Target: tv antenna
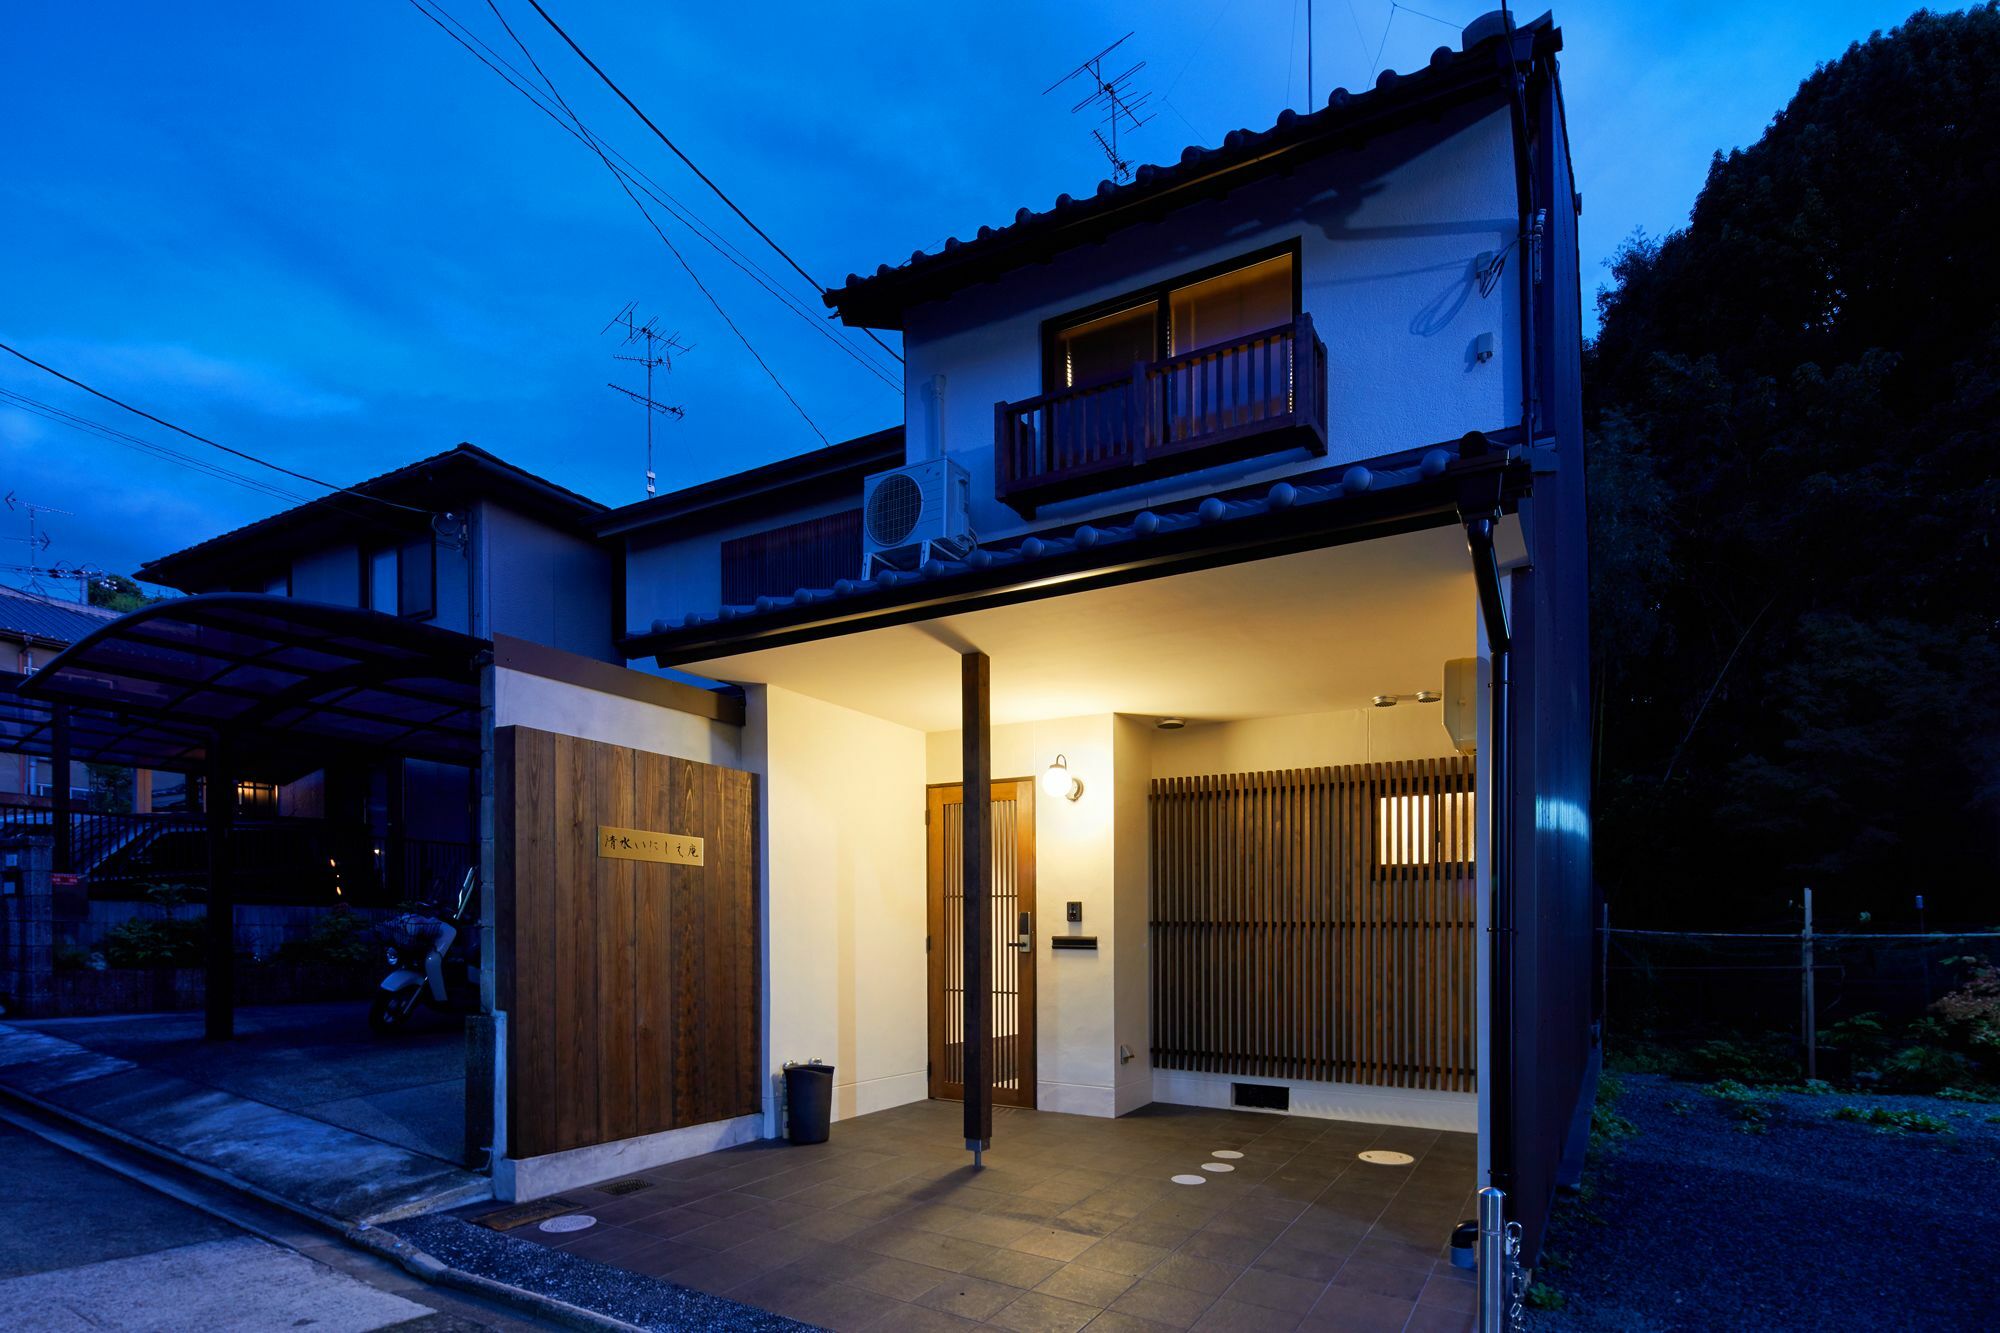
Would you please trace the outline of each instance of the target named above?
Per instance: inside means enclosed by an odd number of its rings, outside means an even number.
[[[26,520],[26,534],[7,539],[26,545],[26,564],[9,564],[7,568],[27,575],[27,591],[46,596],[50,594],[40,581],[44,578],[82,580],[82,600],[88,601],[88,580],[104,577],[102,572],[84,567],[71,567],[59,561],[53,565],[44,565],[41,558],[54,542],[52,536],[41,523],[41,516],[47,514],[73,516],[71,512],[25,500],[10,490],[0,501],[10,513],[23,513]]]
[[[600,336],[616,327],[624,330],[621,346],[644,349],[640,351],[614,354],[614,359],[641,365],[645,371],[645,390],[643,394],[609,382],[606,386],[645,407],[646,433],[645,491],[649,497],[656,493],[656,474],[654,464],[653,422],[655,415],[669,416],[677,420],[684,419],[685,411],[682,406],[658,402],[653,396],[654,372],[663,367],[671,374],[673,357],[693,350],[693,345],[683,342],[678,333],[661,333],[655,317],[640,321],[635,312],[636,301],[627,303],[600,331]]]
[[[1121,120],[1129,134],[1153,119],[1151,113],[1141,115],[1151,97],[1151,92],[1134,92],[1131,81],[1146,65],[1140,61],[1113,75],[1105,75],[1105,60],[1134,34],[1129,33],[1088,59],[1044,90],[1044,96],[1077,79],[1090,87],[1089,93],[1072,107],[1072,115],[1095,107],[1104,112],[1104,125],[1091,129],[1093,137],[1111,165],[1114,179],[1123,182],[1132,179],[1132,165],[1120,152],[1119,142]]]

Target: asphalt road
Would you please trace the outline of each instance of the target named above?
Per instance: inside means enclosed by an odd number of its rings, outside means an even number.
[[[452,1333],[533,1328],[541,1326],[426,1285],[393,1266],[206,1183],[160,1173],[148,1177],[183,1196],[179,1199],[99,1163],[127,1161],[117,1149],[67,1138],[101,1160],[78,1154],[27,1131],[9,1110],[0,1125],[0,1327],[15,1333],[69,1333],[73,1330],[253,1330],[309,1328],[316,1333],[361,1333],[381,1329]]]

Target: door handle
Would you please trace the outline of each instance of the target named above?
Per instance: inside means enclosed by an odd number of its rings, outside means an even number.
[[[1032,916],[1030,912],[1023,911],[1019,913],[1018,922],[1018,941],[1015,947],[1022,953],[1032,953]]]

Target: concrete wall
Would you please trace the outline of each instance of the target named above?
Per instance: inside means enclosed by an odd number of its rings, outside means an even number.
[[[922,733],[776,687],[751,686],[744,738],[745,766],[764,774],[761,836],[767,1051],[772,1081],[766,1111],[767,1135],[779,1132],[778,1079],[782,1062],[818,1058],[836,1065],[833,1115],[842,1119],[923,1099],[928,1095],[926,1003],[926,852],[924,822],[925,747]]]
[[[1505,280],[1488,297],[1478,294],[1474,271],[1481,252],[1499,252],[1518,229],[1509,116],[1497,102],[1448,112],[1436,124],[1411,128],[1283,179],[1257,184],[1058,258],[909,312],[905,342],[909,458],[923,457],[931,435],[929,388],[934,375],[946,377],[942,430],[946,452],[966,466],[973,477],[974,527],[986,540],[1031,526],[992,499],[993,404],[1041,394],[1042,321],[1294,238],[1301,244],[1302,301],[1328,351],[1329,457],[1318,461],[1300,452],[1046,507],[1034,526],[1121,510],[1312,467],[1379,456],[1513,423],[1519,388],[1517,286]],[[1498,354],[1484,365],[1473,362],[1470,346],[1482,332],[1494,335]]]

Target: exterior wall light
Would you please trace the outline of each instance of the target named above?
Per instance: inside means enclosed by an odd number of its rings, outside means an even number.
[[[1070,772],[1065,755],[1059,753],[1054,761],[1042,774],[1040,784],[1042,791],[1051,798],[1062,798],[1073,802],[1079,799],[1083,792],[1084,784]]]

